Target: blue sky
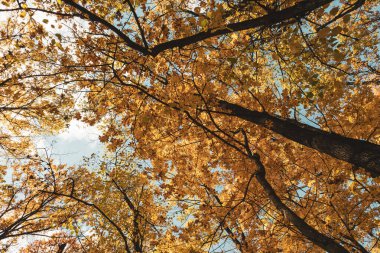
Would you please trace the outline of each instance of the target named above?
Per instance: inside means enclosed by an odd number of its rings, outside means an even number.
[[[47,148],[49,154],[51,154],[57,163],[65,163],[69,165],[73,165],[80,164],[82,161],[84,156],[89,156],[94,153],[99,153],[103,152],[104,148],[102,144],[99,140],[100,131],[94,126],[90,126],[77,120],[73,120],[68,127],[59,134],[55,136],[50,136],[40,137],[36,139],[37,147],[42,149]]]

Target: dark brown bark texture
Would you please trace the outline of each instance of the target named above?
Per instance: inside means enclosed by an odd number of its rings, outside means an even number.
[[[219,105],[222,109],[227,110],[228,114],[248,121],[272,131],[290,140],[328,155],[340,160],[345,161],[359,168],[363,168],[367,172],[373,177],[380,177],[380,145],[377,145],[368,141],[360,140],[347,137],[334,133],[332,133],[297,122],[288,119],[284,119],[267,113],[248,109],[241,106],[220,100]]]

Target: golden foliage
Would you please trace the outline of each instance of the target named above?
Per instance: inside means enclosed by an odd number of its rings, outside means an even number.
[[[49,1],[34,0],[23,3],[16,1],[1,1],[0,13],[12,13],[4,21],[0,32],[2,49],[0,90],[1,147],[9,155],[26,155],[33,147],[29,136],[59,131],[73,118],[102,128],[101,140],[109,151],[104,159],[89,159],[95,163],[71,168],[38,158],[3,168],[4,176],[11,170],[13,183],[3,181],[1,207],[8,214],[0,217],[0,231],[7,231],[15,237],[40,231],[59,234],[48,240],[37,240],[27,245],[23,252],[51,251],[65,244],[65,252],[205,252],[231,248],[243,252],[375,252],[379,249],[380,106],[379,85],[379,1],[324,0],[308,1],[295,0],[231,1],[198,0],[126,1],[65,0]],[[35,209],[37,218],[14,230],[11,225]]]

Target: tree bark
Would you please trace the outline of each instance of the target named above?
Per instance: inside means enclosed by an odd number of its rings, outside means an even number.
[[[283,136],[284,137],[300,144],[329,155],[335,158],[365,169],[372,177],[380,177],[380,146],[370,142],[347,137],[334,133],[330,133],[314,127],[287,119],[283,119],[277,116],[271,115],[265,112],[254,111],[235,104],[220,100],[219,105],[222,109],[227,110],[227,114],[243,119],[263,127]]]
[[[65,243],[61,244],[59,244],[58,247],[59,247],[57,253],[63,253],[64,250],[67,244]]]
[[[259,157],[256,153],[252,158],[256,165],[258,169],[258,173],[256,174],[256,178],[260,185],[261,185],[271,201],[273,203],[277,210],[283,213],[285,219],[296,227],[298,231],[312,242],[328,252],[335,253],[346,253],[350,252],[341,245],[331,238],[319,232],[309,225],[294,212],[288,207],[284,204],[278,196],[275,191],[265,177],[265,167],[261,162]]]

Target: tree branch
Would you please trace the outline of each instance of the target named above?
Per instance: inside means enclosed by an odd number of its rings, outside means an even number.
[[[219,107],[227,111],[225,114],[237,117],[248,121],[270,130],[286,138],[303,145],[329,155],[335,158],[365,169],[372,177],[380,177],[380,145],[375,144],[367,141],[350,138],[334,133],[330,133],[317,128],[312,127],[308,125],[297,122],[293,122],[287,119],[283,119],[279,117],[271,115],[265,112],[254,111],[235,104],[230,103],[226,101],[219,100]]]
[[[88,16],[90,20],[97,22],[103,25],[114,32],[122,39],[123,39],[126,44],[133,49],[142,53],[145,55],[149,55],[149,51],[147,49],[133,41],[125,34],[120,30],[116,27],[104,19],[98,16],[84,7],[70,0],[63,0],[65,3],[80,11],[82,13]]]
[[[279,211],[283,213],[285,218],[290,222],[307,238],[312,242],[328,252],[335,253],[348,253],[348,251],[342,246],[331,238],[319,232],[309,225],[294,212],[281,201],[281,200],[265,177],[265,168],[260,159],[259,155],[255,154],[252,158],[256,165],[258,169],[258,173],[256,174],[256,178],[260,185],[261,185],[271,201],[277,209]]]

